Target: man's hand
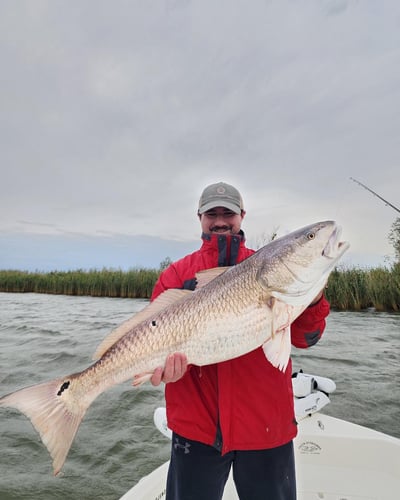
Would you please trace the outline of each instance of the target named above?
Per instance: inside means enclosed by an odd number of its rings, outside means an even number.
[[[168,356],[165,363],[165,366],[156,368],[150,380],[153,386],[158,386],[162,382],[166,383],[175,382],[181,378],[185,373],[187,369],[187,358],[185,354],[181,353],[175,353]]]

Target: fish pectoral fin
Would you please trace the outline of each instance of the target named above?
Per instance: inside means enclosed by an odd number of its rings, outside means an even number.
[[[150,371],[152,372],[146,372],[139,374],[135,375],[133,379],[132,385],[135,387],[137,387],[141,385],[146,382],[150,381],[151,378],[154,372],[155,371]]]
[[[173,289],[169,289],[163,293],[147,306],[143,309],[127,320],[105,337],[96,350],[93,356],[93,360],[97,360],[101,358],[107,350],[125,335],[131,332],[133,328],[142,322],[148,320],[165,308],[172,304],[193,293],[191,290]]]
[[[273,339],[277,333],[283,332],[286,328],[290,326],[291,322],[291,318],[293,313],[293,307],[271,296],[267,302],[268,307],[270,307],[272,316],[271,327],[271,336]]]
[[[267,302],[268,307],[270,307],[272,316],[271,327],[271,336],[263,345],[263,349],[266,357],[271,363],[274,366],[284,372],[289,361],[291,349],[291,341],[290,326],[294,309],[293,307],[276,298],[271,296]]]
[[[226,266],[222,267],[217,267],[197,272],[195,276],[197,281],[196,288],[197,289],[204,287],[206,285],[214,279],[222,274],[227,271],[230,267],[229,266]]]
[[[271,364],[283,372],[285,371],[289,361],[291,349],[291,342],[290,325],[285,328],[279,331],[279,334],[276,334],[263,344],[263,350],[266,357]]]

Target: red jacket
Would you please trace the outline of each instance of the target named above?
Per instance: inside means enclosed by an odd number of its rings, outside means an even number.
[[[166,384],[165,390],[168,425],[175,432],[187,438],[215,446],[224,453],[233,450],[251,450],[272,448],[285,444],[297,435],[297,424],[295,420],[291,376],[291,361],[284,373],[273,367],[266,358],[262,348],[258,348],[252,352],[231,360],[201,367],[190,365],[185,375],[178,382]],[[255,252],[245,247],[243,233],[239,236],[203,235],[203,244],[199,250],[174,263],[161,274],[153,290],[152,300],[165,290],[172,288],[194,288],[194,277],[198,271],[224,265],[231,265],[238,263]],[[325,327],[325,318],[329,312],[329,304],[324,297],[318,303],[306,309],[291,325],[291,339],[294,346],[304,348],[314,344],[319,340]]]

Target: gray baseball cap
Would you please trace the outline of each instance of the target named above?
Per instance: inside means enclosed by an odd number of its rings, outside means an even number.
[[[238,190],[233,186],[223,182],[218,182],[210,185],[205,188],[200,198],[199,203],[198,213],[201,214],[213,208],[220,207],[226,208],[239,215],[243,209],[243,200]]]

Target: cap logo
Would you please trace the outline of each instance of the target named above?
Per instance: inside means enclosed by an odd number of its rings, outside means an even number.
[[[223,186],[219,186],[217,189],[217,193],[222,195],[223,194],[227,191],[226,190]]]

